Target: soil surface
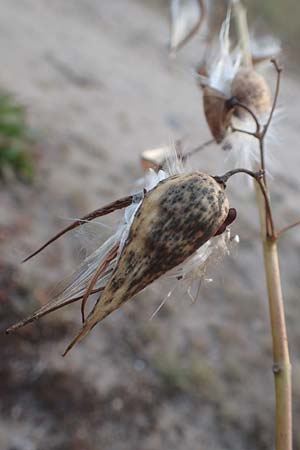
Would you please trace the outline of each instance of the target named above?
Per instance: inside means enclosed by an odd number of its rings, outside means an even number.
[[[157,283],[95,328],[93,332],[64,359],[60,355],[80,325],[79,306],[74,305],[26,327],[15,335],[1,335],[0,388],[0,449],[7,450],[156,450],[162,449],[209,450],[268,450],[274,447],[274,395],[271,340],[257,217],[253,193],[242,177],[231,182],[227,193],[232,205],[238,209],[238,218],[233,227],[241,241],[237,249],[213,273],[214,282],[202,285],[198,301],[194,304],[184,295],[175,294],[153,320],[148,320],[170,287]],[[98,224],[90,228],[90,239],[79,232],[66,236],[30,262],[20,266],[21,260],[69,221],[132,191],[135,181],[143,175],[139,160],[141,151],[184,137],[184,145],[188,149],[209,139],[210,135],[203,116],[201,94],[195,82],[193,67],[201,58],[203,48],[201,36],[185,48],[174,62],[167,57],[168,26],[166,9],[157,2],[129,0],[100,1],[94,0],[42,0],[2,0],[0,22],[1,88],[13,93],[27,109],[28,121],[38,144],[37,174],[34,184],[27,185],[18,180],[1,185],[0,234],[0,310],[1,330],[49,300],[49,291],[76,266],[86,247],[90,248],[108,235],[109,229]],[[277,225],[282,226],[299,219],[299,115],[300,95],[299,82],[287,69],[284,73],[279,103],[285,115],[276,121],[276,142],[271,146],[278,166],[270,183]],[[281,266],[294,381],[295,425],[299,423],[300,329],[299,289],[300,233],[296,228],[280,241]],[[224,173],[224,154],[213,145],[192,161],[194,167],[213,174]],[[295,450],[300,448],[299,431],[295,426]],[[118,214],[104,221],[107,227],[117,222]]]

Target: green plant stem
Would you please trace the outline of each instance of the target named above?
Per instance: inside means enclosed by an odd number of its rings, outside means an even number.
[[[291,366],[290,362],[284,310],[277,245],[277,237],[274,231],[270,235],[266,210],[265,202],[260,190],[256,187],[256,192],[258,209],[259,213],[264,257],[264,262],[268,295],[272,337],[273,357],[273,371],[275,380],[276,422],[276,435],[275,440],[276,450],[292,450],[292,403]],[[249,67],[252,65],[252,61],[249,44],[249,35],[245,11],[240,1],[233,0],[232,5],[237,32],[241,47],[244,56],[243,60],[244,66]],[[261,169],[264,165],[263,136],[260,141],[261,157]],[[269,197],[267,185],[265,182],[265,188]]]

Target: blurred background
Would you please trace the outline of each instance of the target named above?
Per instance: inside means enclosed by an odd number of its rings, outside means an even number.
[[[167,0],[0,0],[0,33],[0,317],[2,330],[49,300],[52,290],[62,278],[73,270],[85,252],[108,235],[110,226],[116,224],[120,216],[114,214],[105,221],[105,226],[89,226],[89,236],[79,231],[63,238],[30,262],[20,266],[21,260],[73,219],[133,191],[135,181],[142,176],[140,153],[145,149],[167,144],[173,139],[182,138],[187,150],[211,138],[203,116],[201,92],[196,84],[193,69],[201,59],[206,35],[215,34],[224,15],[224,3],[216,0],[210,5],[216,19],[179,53],[176,60],[169,60],[167,49],[169,28]],[[95,328],[92,334],[65,358],[60,355],[80,325],[79,305],[70,306],[22,329],[15,335],[1,335],[0,382],[0,450],[156,450],[165,448],[200,450],[270,450],[274,444],[274,402],[270,330],[257,216],[252,192],[243,180],[233,180],[228,193],[232,206],[238,207],[238,218],[232,230],[240,236],[240,245],[212,274],[214,282],[202,287],[195,305],[183,295],[175,294],[153,320],[148,320],[169,288],[158,282]],[[300,5],[296,0],[249,1],[249,21],[281,38],[284,65],[274,146],[273,150],[277,165],[271,185],[276,221],[279,227],[299,219],[300,161],[299,140],[300,88],[299,70]],[[300,231],[295,228],[280,241],[281,264],[294,383],[295,450],[299,449],[300,351],[299,303]],[[213,146],[193,159],[194,167],[213,174],[223,172],[223,153]],[[274,73],[269,69],[270,81],[274,86]]]

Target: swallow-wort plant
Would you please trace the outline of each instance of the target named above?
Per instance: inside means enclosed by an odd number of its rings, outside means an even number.
[[[279,91],[281,68],[274,58],[272,62],[277,74],[277,83],[273,96],[266,80],[257,70],[257,65],[277,55],[279,48],[278,43],[265,47],[250,39],[244,7],[238,0],[232,0],[217,40],[206,49],[204,60],[197,70],[199,83],[203,94],[203,109],[213,139],[184,155],[176,144],[173,149],[163,148],[145,152],[142,156],[143,166],[150,167],[145,176],[143,186],[134,194],[121,198],[78,219],[56,235],[28,257],[25,261],[34,256],[66,233],[99,217],[124,208],[123,220],[106,241],[90,254],[67,280],[60,294],[27,318],[7,329],[9,333],[55,310],[77,301],[81,302],[82,327],[67,348],[64,355],[91,331],[93,327],[157,279],[167,276],[180,283],[205,279],[209,267],[230,251],[231,245],[239,239],[230,234],[230,224],[236,219],[237,213],[226,196],[226,186],[232,176],[239,174],[246,175],[254,180],[261,228],[273,343],[273,370],[275,378],[276,406],[276,450],[292,450],[292,421],[291,374],[277,248],[277,241],[283,233],[300,223],[291,224],[278,231],[275,226],[268,184],[270,154],[268,137],[272,123]],[[205,19],[206,12],[203,0],[171,0],[171,29],[170,50],[173,55],[196,34]],[[207,147],[212,142],[218,144],[223,153],[230,156],[231,169],[223,175],[207,174],[187,164],[188,156]],[[231,43],[230,30],[234,18],[236,44]],[[86,304],[96,298],[90,312],[86,316]]]

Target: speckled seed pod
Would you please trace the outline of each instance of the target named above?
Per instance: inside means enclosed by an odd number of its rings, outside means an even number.
[[[259,74],[253,69],[240,69],[232,81],[231,90],[232,96],[237,98],[237,100],[247,106],[259,117],[261,117],[269,111],[271,106],[271,93],[268,85],[263,76]],[[244,115],[248,114],[244,109],[237,108],[234,114],[240,117],[244,117]]]
[[[85,336],[96,324],[159,277],[184,261],[216,233],[227,217],[229,209],[228,201],[224,192],[224,187],[208,175],[199,172],[195,172],[187,175],[176,175],[161,182],[152,190],[146,193],[144,200],[135,216],[131,229],[118,263],[98,302],[84,324],[80,333],[70,345],[67,351],[79,340]]]
[[[203,104],[205,116],[209,127],[212,134],[217,143],[221,143],[226,134],[227,129],[229,125],[232,114],[232,110],[229,110],[226,106],[226,102],[227,98],[219,91],[208,86],[203,88]]]

